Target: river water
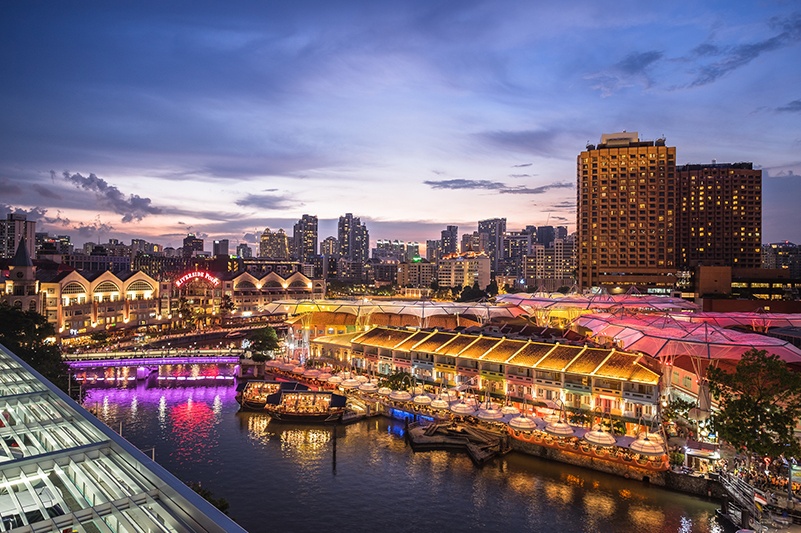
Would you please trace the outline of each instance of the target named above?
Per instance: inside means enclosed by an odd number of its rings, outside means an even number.
[[[383,533],[433,531],[530,532],[725,532],[715,517],[716,503],[612,476],[512,452],[479,469],[466,456],[445,452],[413,453],[403,440],[404,423],[378,417],[343,427],[299,426],[274,423],[260,413],[239,413],[232,384],[225,385],[166,388],[90,388],[84,406],[97,412],[98,417],[142,450],[154,448],[157,461],[185,482],[197,481],[230,504],[229,515],[251,533],[272,531],[305,532],[346,531],[350,533],[379,531]]]

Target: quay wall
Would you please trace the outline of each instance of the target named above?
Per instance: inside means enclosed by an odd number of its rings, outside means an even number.
[[[580,454],[576,454],[536,444],[515,439],[510,439],[511,448],[516,451],[543,458],[616,475],[630,479],[641,480],[646,480],[652,484],[663,487],[667,486],[666,476],[667,472],[657,472],[619,464],[601,459],[590,457]]]

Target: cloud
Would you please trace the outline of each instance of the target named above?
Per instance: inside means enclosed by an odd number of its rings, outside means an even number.
[[[2,190],[4,194],[13,195],[21,194],[23,191],[21,187],[15,183],[12,182],[6,178],[0,178],[0,190]]]
[[[801,98],[790,102],[780,107],[776,108],[776,111],[781,112],[801,112]]]
[[[112,225],[102,222],[98,219],[90,223],[78,223],[78,225],[73,226],[73,229],[78,232],[79,235],[83,237],[91,237],[103,233],[110,233],[114,228]]]
[[[694,49],[694,53],[702,57],[718,58],[716,60],[699,68],[697,75],[690,85],[694,87],[706,85],[714,82],[729,73],[748,64],[765,53],[770,52],[801,41],[801,14],[796,13],[784,18],[775,17],[769,21],[769,26],[780,32],[764,40],[725,47],[721,47],[709,44],[702,45]]]
[[[57,217],[51,217],[43,216],[43,220],[48,224],[60,226],[65,227],[69,227],[71,224],[71,220],[61,217],[61,212],[57,211]]]
[[[650,51],[640,52],[630,54],[615,64],[605,70],[590,74],[585,78],[595,82],[593,88],[599,90],[603,96],[609,96],[614,93],[639,83],[647,88],[653,84],[650,73],[655,64],[659,62],[664,56],[663,51],[651,50]]]
[[[509,177],[514,178],[519,178],[532,177],[532,175],[528,174],[510,174]]]
[[[510,186],[503,183],[485,180],[452,179],[454,180],[432,181],[424,181],[424,183],[435,189],[466,190],[492,190],[497,191],[502,194],[520,194],[529,195],[542,194],[552,189],[565,188],[572,188],[573,184],[565,182],[558,182],[538,187],[533,188],[522,186]]]
[[[524,194],[531,195],[542,194],[552,189],[567,188],[572,188],[575,186],[571,183],[563,182],[557,182],[550,184],[534,188],[520,187],[508,187],[500,192],[504,194]]]
[[[32,185],[32,189],[36,191],[38,194],[44,198],[53,199],[61,199],[61,196],[54,192],[52,189],[39,184]]]
[[[552,205],[553,209],[575,209],[576,207],[576,202],[565,201],[564,202],[560,202]]]
[[[162,210],[151,205],[151,199],[132,194],[126,199],[124,194],[116,187],[110,185],[103,179],[91,173],[87,178],[78,173],[71,175],[68,171],[64,171],[62,175],[69,182],[79,188],[94,192],[97,199],[104,205],[116,213],[124,216],[120,219],[124,224],[135,220],[140,221],[146,216],[152,214],[161,214]]]
[[[523,163],[525,164],[520,164],[512,165],[512,168],[519,168],[528,167],[533,165],[533,163]]]
[[[450,179],[452,180],[433,181],[429,180],[424,181],[424,184],[428,185],[435,189],[450,189],[454,190],[465,189],[502,190],[508,186],[500,182],[494,182],[487,180]]]
[[[286,209],[291,208],[302,207],[303,203],[297,203],[286,197],[280,195],[262,194],[249,194],[235,202],[239,207],[252,207],[260,209],[271,210]]]

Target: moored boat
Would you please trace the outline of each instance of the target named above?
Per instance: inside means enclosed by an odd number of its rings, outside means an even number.
[[[263,410],[274,420],[285,422],[306,423],[337,423],[341,422],[346,409],[347,397],[327,390],[320,391],[279,389],[278,391],[268,396]]]
[[[308,390],[308,386],[297,382],[289,381],[263,380],[254,380],[241,383],[237,386],[236,400],[240,405],[241,409],[253,411],[264,411],[268,403],[268,398],[272,395],[281,390]]]

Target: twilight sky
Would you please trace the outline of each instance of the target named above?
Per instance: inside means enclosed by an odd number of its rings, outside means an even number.
[[[638,131],[642,140],[664,136],[677,150],[677,163],[752,161],[763,170],[763,242],[801,241],[801,6],[795,1],[630,2],[379,1],[127,2],[36,2],[5,2],[0,24],[0,212],[18,211],[40,221],[38,231],[72,235],[74,242],[139,238],[177,247],[188,230],[207,238],[251,243],[265,227],[288,230],[304,212],[320,217],[320,238],[335,234],[337,217],[349,211],[367,223],[371,237],[422,241],[437,238],[446,224],[458,224],[461,233],[474,230],[479,219],[506,217],[511,231],[529,224],[575,225],[576,155],[604,132]]]

